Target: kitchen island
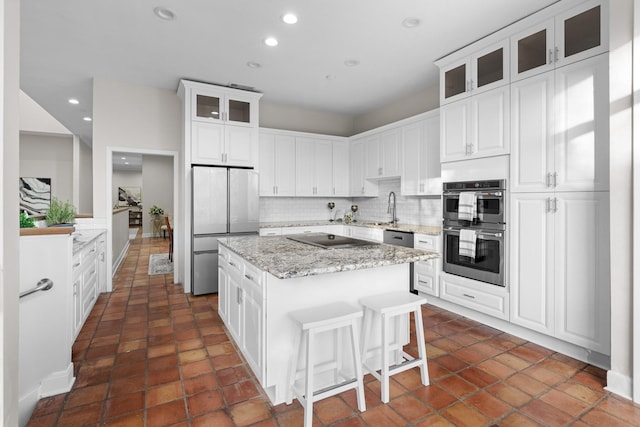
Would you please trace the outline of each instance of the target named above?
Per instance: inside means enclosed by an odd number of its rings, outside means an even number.
[[[341,301],[360,306],[359,300],[365,296],[395,291],[408,291],[410,274],[409,263],[440,257],[437,253],[371,242],[361,246],[326,249],[292,240],[286,237],[267,237],[248,236],[221,239],[219,257],[219,312],[229,331],[271,401],[275,405],[284,402],[287,383],[287,375],[296,329],[288,315],[291,311]],[[318,347],[321,351],[316,360],[328,362],[333,359],[334,350],[331,336],[326,336]],[[408,342],[408,324],[398,327],[401,333],[394,341],[401,344]],[[334,377],[329,375],[323,380],[332,381]],[[351,370],[347,363],[345,370]]]

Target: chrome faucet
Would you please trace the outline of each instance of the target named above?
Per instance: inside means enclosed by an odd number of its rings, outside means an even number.
[[[392,225],[397,225],[398,219],[396,216],[396,197],[395,192],[391,191],[389,194],[388,199],[388,209],[387,213],[392,215],[391,216],[391,221],[390,221]],[[393,197],[393,202],[392,200]]]

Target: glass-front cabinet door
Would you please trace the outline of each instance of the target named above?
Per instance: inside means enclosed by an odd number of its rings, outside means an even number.
[[[470,65],[468,58],[463,58],[441,69],[441,90],[441,103],[447,103],[469,96],[470,89],[469,85]]]
[[[512,81],[518,80],[550,70],[554,68],[554,20],[550,19],[541,23],[511,37],[511,50],[513,57],[511,63],[511,77]]]
[[[471,58],[472,70],[471,84],[472,94],[476,94],[509,83],[509,74],[508,70],[509,58],[509,41],[506,39],[498,43],[487,47],[474,54]]]
[[[223,122],[238,125],[253,126],[257,116],[257,105],[253,99],[249,96],[245,99],[242,94],[234,95],[218,95],[206,93],[197,93],[193,98],[193,119],[199,121],[208,121]]]
[[[561,66],[591,57],[604,52],[608,50],[608,13],[607,2],[591,1],[570,10],[556,17],[556,67]]]

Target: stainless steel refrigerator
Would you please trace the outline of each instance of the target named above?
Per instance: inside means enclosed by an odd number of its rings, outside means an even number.
[[[259,226],[259,210],[258,173],[252,169],[205,166],[192,166],[192,276],[191,292],[196,295],[218,292],[218,239],[241,235],[257,234]]]

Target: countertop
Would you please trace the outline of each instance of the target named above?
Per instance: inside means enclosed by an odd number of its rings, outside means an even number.
[[[403,231],[429,235],[441,235],[441,226],[432,226],[409,224],[400,224],[393,226],[387,223],[385,224],[379,222],[367,220],[359,220],[348,224],[344,222],[331,222],[327,220],[309,220],[307,221],[294,221],[272,222],[264,222],[260,223],[260,228],[276,228],[293,227],[316,226],[339,225],[345,225],[384,229]]]
[[[245,236],[219,239],[219,243],[261,269],[268,272],[278,278],[283,279],[302,277],[345,271],[349,271],[428,260],[441,256],[436,252],[427,251],[384,244],[375,244],[353,248],[325,249],[290,240],[285,237],[272,237]]]
[[[75,254],[100,235],[107,231],[103,229],[82,229],[72,233],[73,239],[73,253]]]

